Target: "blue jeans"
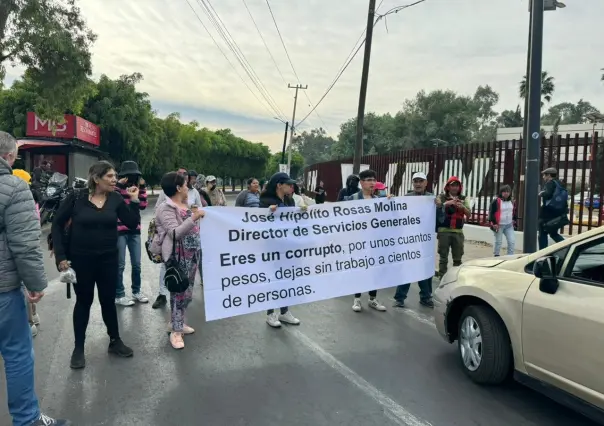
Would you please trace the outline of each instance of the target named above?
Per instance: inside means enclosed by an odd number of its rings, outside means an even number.
[[[128,234],[118,236],[118,276],[116,288],[116,298],[125,297],[125,290],[123,280],[123,274],[126,262],[126,247],[130,253],[131,271],[131,286],[133,295],[141,292],[141,236],[134,234]]]
[[[420,289],[420,300],[430,300],[432,297],[432,277],[427,279],[419,281],[418,285]],[[410,284],[398,285],[395,293],[394,298],[397,302],[404,302],[407,297],[410,288]]]
[[[0,353],[4,361],[7,388],[8,408],[13,420],[13,426],[29,426],[39,418],[40,414],[38,401],[34,388],[34,351],[25,298],[21,288],[0,294]]]
[[[502,245],[503,236],[505,235],[506,240],[507,244],[507,255],[511,255],[514,254],[515,244],[515,233],[514,228],[512,223],[507,225],[503,225],[499,227],[498,232],[494,232],[495,237],[494,250],[494,256],[499,256]]]

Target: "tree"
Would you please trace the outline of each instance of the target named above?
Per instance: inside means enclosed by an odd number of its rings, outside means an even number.
[[[82,100],[88,96],[91,84],[88,78],[92,70],[90,48],[96,37],[87,27],[74,0],[0,0],[0,78],[4,75],[6,64],[20,64],[26,68],[27,76],[36,87],[36,111],[44,117],[53,118],[61,117],[66,110],[78,111],[82,104]]]
[[[515,110],[506,110],[502,111],[500,115],[497,118],[497,123],[499,127],[508,128],[518,127],[522,127],[524,122],[519,104]]]
[[[555,89],[554,77],[550,76],[547,71],[543,71],[541,78],[541,98],[542,96],[541,106],[543,107],[544,103],[543,101],[551,102],[552,97]],[[525,99],[527,95],[527,79],[526,74],[520,83],[519,88],[519,94],[521,99]]]
[[[182,167],[225,178],[241,179],[253,176],[264,177],[271,156],[268,147],[262,144],[248,141],[233,134],[229,128],[215,131],[200,127],[198,122],[182,123],[178,113],[173,113],[164,118],[157,118],[146,93],[137,91],[136,86],[142,79],[142,74],[134,73],[114,80],[102,75],[98,83],[91,82],[92,93],[84,100],[81,115],[99,126],[101,130],[101,150],[108,153],[117,167],[123,160],[136,160],[148,183],[157,184],[164,173]],[[32,110],[37,99],[37,86],[26,76],[21,80],[15,81],[10,89],[0,90],[0,129],[7,130],[17,136],[25,135],[27,112]],[[303,165],[303,159],[300,165],[294,163],[296,173]],[[296,161],[302,157],[296,152]]]
[[[304,159],[299,152],[293,151],[292,154],[292,158],[290,168],[290,175],[293,180],[297,178],[304,167]],[[266,169],[264,176],[268,178],[275,173],[279,171],[279,165],[281,161],[281,153],[274,153],[270,158],[267,164]],[[251,176],[262,176],[257,174]]]
[[[299,152],[304,159],[305,166],[328,160],[330,158],[330,154],[332,147],[336,142],[333,138],[327,135],[326,131],[322,128],[313,129],[309,132],[305,131],[295,137],[292,144],[292,148]]]
[[[542,118],[542,123],[545,125],[553,125],[558,120],[560,125],[571,124],[578,124],[587,123],[590,121],[584,117],[589,113],[599,113],[599,110],[593,106],[590,102],[581,99],[575,104],[568,102],[564,102],[550,107],[547,113]]]

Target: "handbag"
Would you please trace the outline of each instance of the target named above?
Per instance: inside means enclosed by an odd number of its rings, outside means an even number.
[[[189,278],[186,270],[184,271],[180,264],[180,251],[177,256],[176,249],[176,244],[175,229],[173,232],[173,247],[171,256],[165,264],[166,268],[164,283],[169,292],[174,293],[182,293],[188,289],[189,285]]]

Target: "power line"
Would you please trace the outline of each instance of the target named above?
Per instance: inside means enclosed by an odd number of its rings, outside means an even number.
[[[189,0],[185,0],[200,23],[210,37],[213,42],[221,53],[225,58],[238,77],[240,78],[242,82],[250,92],[256,99],[267,111],[272,117],[273,113],[260,99],[247,83],[243,77],[239,73],[234,65],[217,42],[192,5]]]
[[[300,79],[296,71],[281,33],[274,14],[270,5],[269,0],[265,0],[267,5],[273,21],[275,27],[279,36],[280,40],[285,52],[290,65],[298,83],[301,84]],[[326,131],[326,126],[323,120],[316,110],[316,108],[310,98],[308,94],[304,92],[306,98],[312,108],[311,112],[315,113],[323,125],[323,127]],[[292,122],[292,126],[296,125]]]
[[[228,29],[220,17],[211,4],[209,0],[197,0],[202,9],[221,37],[233,54],[252,82],[256,87],[260,94],[266,101],[270,107],[274,110],[275,114],[281,118],[286,117],[280,109],[276,102],[264,85],[238,45],[230,33]]]
[[[284,84],[287,85],[287,82],[282,73],[279,67],[268,46],[255,20],[245,0],[242,0],[245,7],[262,41],[274,64],[283,81]]]
[[[329,93],[343,74],[364,44],[366,39],[365,39],[357,46],[353,47],[354,52],[351,57],[350,54],[344,64],[336,74],[334,79],[315,106],[298,124],[299,125],[308,118]],[[388,15],[399,12],[399,11],[416,5],[424,2],[427,0],[419,0],[415,2],[407,5],[394,7],[383,14],[378,14],[373,26],[375,27],[380,20]],[[382,0],[376,9],[379,9],[384,0]],[[366,30],[363,31],[359,40],[362,38]]]

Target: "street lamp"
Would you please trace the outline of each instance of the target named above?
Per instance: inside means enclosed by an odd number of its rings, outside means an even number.
[[[542,57],[543,37],[543,25],[544,11],[554,11],[558,8],[565,8],[565,4],[556,0],[530,0],[529,5],[530,18],[526,84],[525,115],[525,130],[523,137],[526,148],[526,163],[523,220],[523,252],[532,253],[537,250],[539,184],[540,178],[540,166],[539,161],[541,146],[540,120],[541,112]]]

